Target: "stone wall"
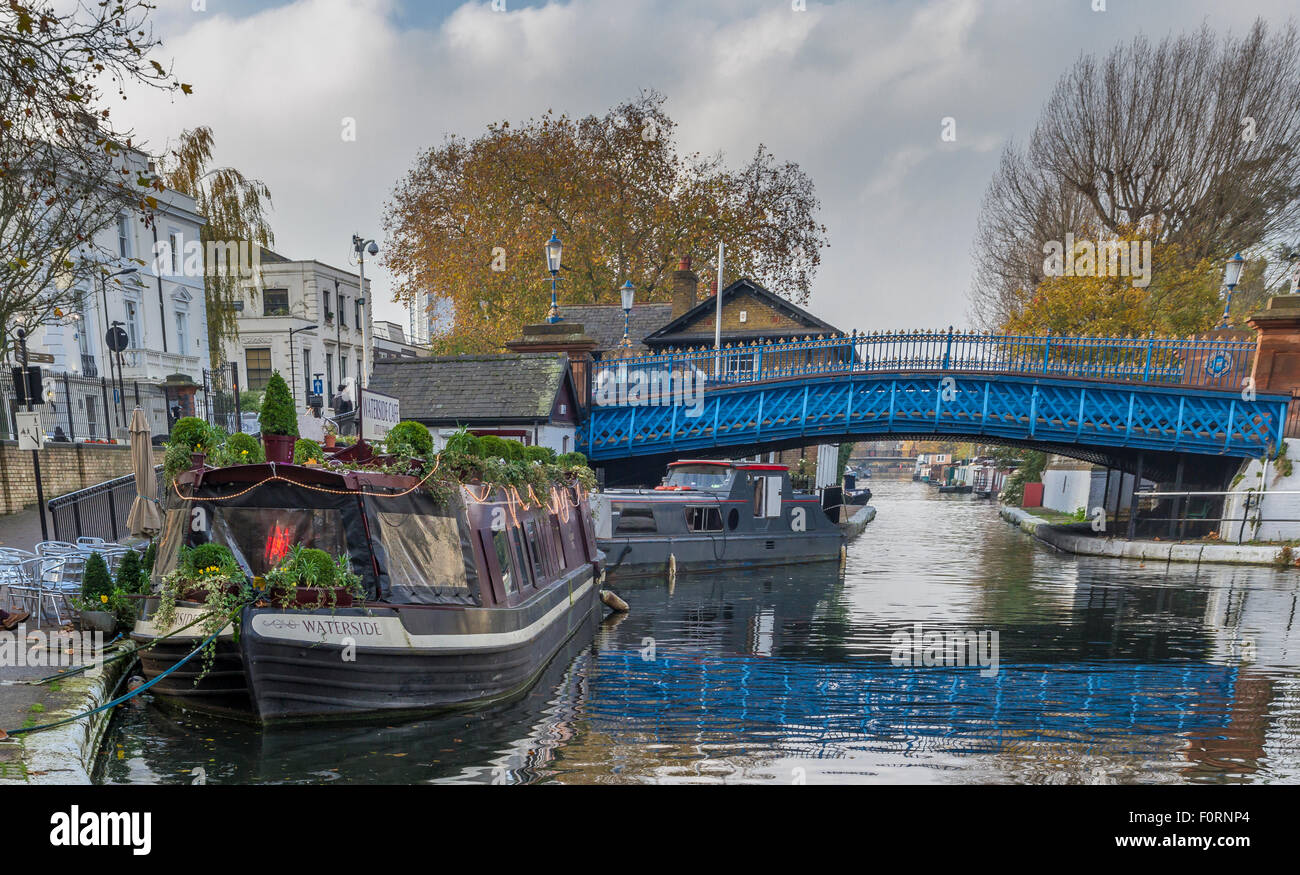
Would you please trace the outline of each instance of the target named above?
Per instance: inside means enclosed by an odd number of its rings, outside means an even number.
[[[129,444],[114,445],[69,443],[65,444],[48,444],[40,453],[42,483],[46,500],[131,473],[131,457]],[[37,502],[32,452],[19,450],[15,441],[0,441],[0,513],[15,513]],[[155,464],[162,464],[163,449],[156,446],[153,450]]]

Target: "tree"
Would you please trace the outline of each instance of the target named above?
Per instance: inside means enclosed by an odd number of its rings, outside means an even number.
[[[274,237],[266,213],[272,207],[270,190],[261,180],[247,178],[239,170],[229,167],[211,168],[214,138],[210,128],[202,126],[182,132],[178,146],[164,158],[162,177],[168,187],[195,199],[197,212],[207,219],[200,232],[200,240],[206,252],[217,252],[223,244],[244,242],[269,249],[274,246]],[[217,370],[224,362],[224,339],[238,337],[237,312],[233,305],[240,287],[240,278],[222,265],[208,265],[205,277],[205,294],[211,366]]]
[[[13,344],[12,328],[22,322],[29,327],[77,308],[97,273],[118,254],[95,243],[97,236],[111,228],[123,212],[142,213],[149,222],[162,184],[131,159],[132,134],[116,126],[105,104],[104,83],[110,83],[124,100],[127,85],[141,85],[169,92],[191,90],[149,54],[158,46],[147,19],[153,7],[144,0],[119,0],[109,3],[56,5],[45,0],[10,0],[0,7],[0,250],[0,352],[7,353]]]
[[[806,302],[827,236],[814,217],[819,205],[810,178],[793,162],[780,163],[760,144],[749,164],[738,171],[727,170],[721,156],[678,155],[673,138],[675,125],[664,110],[664,96],[648,91],[600,116],[575,120],[549,112],[518,127],[502,121],[471,142],[454,137],[422,154],[390,199],[384,224],[391,242],[384,260],[397,278],[396,298],[417,307],[432,293],[440,316],[450,318],[450,326],[433,344],[443,352],[496,350],[524,324],[541,320],[549,308],[549,276],[544,269],[542,246],[554,229],[564,242],[561,303],[617,303],[619,285],[631,279],[640,302],[668,300],[671,291],[666,282],[682,256],[691,256],[701,263],[714,257],[720,239],[727,245],[727,276],[751,276],[777,293]]]
[[[989,328],[1002,326],[1016,315],[1018,305],[1048,278],[1042,268],[1044,245],[1093,225],[1103,235],[1139,232],[1153,241],[1159,266],[1152,289],[1202,295],[1203,283],[1186,281],[1206,264],[1219,265],[1236,251],[1281,246],[1300,233],[1300,86],[1300,34],[1293,23],[1273,35],[1259,19],[1245,36],[1218,38],[1207,28],[1152,44],[1141,36],[1104,57],[1084,56],[1059,81],[1026,147],[1008,146],[984,199],[975,245],[978,270],[973,293],[974,314]],[[1195,331],[1214,325],[1215,310],[1188,300],[1187,308],[1204,310]],[[1285,264],[1271,264],[1269,285],[1278,284]],[[1162,281],[1160,270],[1177,274]]]

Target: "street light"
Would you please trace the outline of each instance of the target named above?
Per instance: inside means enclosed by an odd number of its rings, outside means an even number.
[[[558,273],[561,267],[562,244],[553,229],[551,237],[544,246],[545,255],[548,269],[551,275],[551,305],[547,321],[553,324],[563,320],[558,311],[557,292]]]
[[[130,267],[108,274],[100,274],[101,297],[103,309],[101,315],[100,324],[111,330],[111,326],[108,325],[108,311],[106,287],[108,280],[121,276],[139,273],[138,267]],[[116,390],[120,401],[124,404],[121,397],[124,395],[121,370],[119,361]],[[112,356],[105,356],[110,368],[110,375],[114,372]],[[123,420],[119,426],[126,426],[124,410],[122,414]],[[106,420],[109,414],[105,411]],[[105,341],[107,345],[107,335]]]
[[[628,279],[620,289],[623,310],[625,318],[624,323],[624,330],[622,344],[623,348],[630,348],[629,324],[630,312],[634,303],[634,286]]]
[[[1225,306],[1222,317],[1220,329],[1225,329],[1229,327],[1229,312],[1233,291],[1238,283],[1244,266],[1245,261],[1239,252],[1225,263],[1223,283],[1227,293],[1225,299]]]
[[[295,333],[310,331],[315,330],[318,326],[316,323],[311,325],[289,329],[289,350],[291,369],[291,377],[290,384],[292,388],[295,410],[297,410],[297,391],[296,376],[294,358],[294,343],[293,338]]]
[[[373,256],[377,254],[379,249],[375,240],[365,240],[362,236],[354,234],[352,238],[353,249],[359,260],[359,291],[358,304],[363,307],[368,306],[364,267],[366,254]],[[362,333],[362,351],[360,367],[360,376],[361,380],[358,388],[363,388],[367,385],[368,377],[369,346],[367,326],[370,320],[368,315],[362,319],[361,329]]]

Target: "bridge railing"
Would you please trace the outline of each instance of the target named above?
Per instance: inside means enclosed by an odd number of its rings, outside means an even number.
[[[1029,374],[1239,390],[1250,373],[1256,344],[1247,332],[1235,332],[1235,336],[1193,336],[1185,338],[1006,335],[950,330],[946,331],[891,331],[724,346],[721,350],[698,348],[653,355],[605,357],[593,368],[593,390],[599,392],[603,383],[626,381],[633,372],[699,380],[712,387],[797,377],[843,373],[918,371]]]

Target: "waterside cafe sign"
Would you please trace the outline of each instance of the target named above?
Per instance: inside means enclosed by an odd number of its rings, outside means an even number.
[[[360,391],[359,411],[360,421],[359,431],[362,439],[366,441],[380,441],[385,439],[387,434],[400,420],[399,400],[395,397],[363,387]]]

